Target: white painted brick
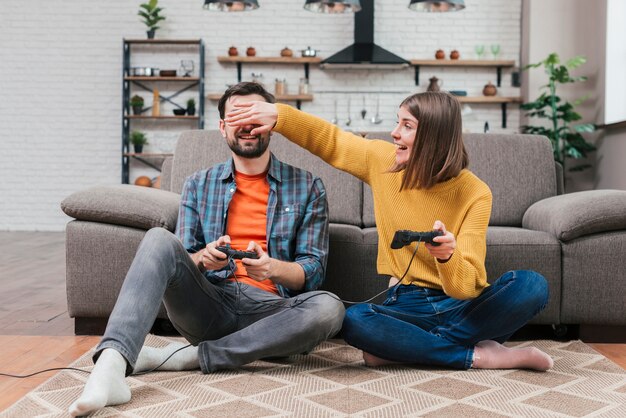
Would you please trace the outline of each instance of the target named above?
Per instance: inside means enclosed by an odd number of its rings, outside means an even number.
[[[136,14],[139,2],[112,0],[100,3],[77,0],[3,0],[0,15],[0,143],[0,230],[62,230],[69,219],[60,211],[59,204],[70,193],[98,184],[116,184],[120,182],[121,170],[122,38],[145,38],[145,28]],[[205,44],[205,89],[207,93],[223,91],[226,85],[236,82],[236,66],[216,62],[234,44],[244,54],[246,46],[254,46],[259,56],[277,55],[286,45],[297,53],[308,46],[321,50],[320,55],[326,57],[353,43],[353,15],[330,16],[313,14],[303,9],[304,0],[264,0],[257,11],[237,14],[212,13],[202,10],[200,1],[159,0],[167,17],[157,34],[158,38],[202,38]],[[521,0],[472,0],[463,11],[444,14],[422,14],[407,10],[408,0],[391,1],[375,0],[375,42],[406,58],[432,58],[436,49],[458,49],[463,59],[475,58],[474,45],[486,44],[486,57],[491,58],[488,45],[498,42],[501,46],[500,58],[517,60],[520,52],[520,26]],[[387,72],[370,70],[323,71],[314,66],[310,69],[311,87],[316,100],[302,105],[304,110],[330,120],[334,115],[334,104],[336,99],[338,116],[345,124],[348,96],[351,101],[351,118],[365,129],[388,130],[393,129],[398,103],[409,94],[425,90],[428,78],[434,75],[444,80],[444,87],[466,89],[472,94],[480,94],[485,83],[495,79],[495,69],[457,68],[421,68],[421,86],[414,86],[414,69]],[[177,122],[169,124],[145,121],[133,123],[132,128],[147,131],[150,143],[146,150],[169,152],[181,130],[196,128],[193,123]],[[181,59],[196,59],[194,50],[170,53],[167,47],[133,50],[132,65],[151,65],[166,69],[177,69]],[[263,72],[263,81],[271,92],[274,78],[286,78],[290,92],[295,92],[304,69],[277,65],[244,65],[243,78],[249,80],[251,71]],[[496,105],[471,105],[473,113],[463,121],[465,131],[481,132],[485,121],[489,122],[492,132],[500,132],[500,107]],[[206,129],[216,128],[218,121],[215,101],[205,101]],[[131,167],[131,182],[139,175],[157,176],[157,172],[133,160]],[[509,109],[507,133],[519,129],[519,112],[513,104]],[[502,94],[518,95],[520,90],[510,87],[510,70],[503,73]],[[377,96],[380,100],[381,125],[371,125],[366,121],[374,114]],[[377,91],[382,93],[315,93],[336,90]],[[359,119],[364,96],[368,113],[365,122]],[[177,86],[159,85],[162,92],[173,91]],[[140,92],[149,106],[152,100],[149,92]],[[163,113],[171,112],[172,105],[162,104]],[[180,97],[184,99],[192,95],[184,93]]]

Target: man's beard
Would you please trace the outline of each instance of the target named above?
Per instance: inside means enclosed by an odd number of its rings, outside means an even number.
[[[249,159],[257,158],[264,154],[269,145],[269,136],[265,137],[261,135],[255,135],[256,140],[249,145],[243,146],[242,141],[238,136],[248,136],[250,132],[242,132],[244,131],[238,133],[234,139],[229,138],[227,142],[230,149],[238,156],[245,158],[251,158]]]

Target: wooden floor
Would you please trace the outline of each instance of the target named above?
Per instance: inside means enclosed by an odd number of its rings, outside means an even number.
[[[96,344],[100,337],[74,336],[72,319],[68,318],[65,291],[65,261],[64,232],[0,232],[0,373],[25,374],[48,368],[67,366]],[[0,411],[4,410],[25,394],[49,378],[54,373],[47,373],[24,379],[0,377]],[[592,343],[592,347],[626,369],[626,344],[606,344]]]

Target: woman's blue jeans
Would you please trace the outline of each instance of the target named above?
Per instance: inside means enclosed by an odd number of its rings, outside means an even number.
[[[343,336],[349,344],[375,356],[396,362],[415,363],[463,369],[470,368],[473,360],[474,344],[484,340],[494,340],[502,343],[543,309],[547,304],[549,292],[545,278],[534,271],[518,270],[505,273],[477,297],[469,300],[460,300],[449,297],[443,291],[411,285],[402,285],[390,288],[385,301],[382,305],[370,304],[355,305],[346,311],[343,326]]]

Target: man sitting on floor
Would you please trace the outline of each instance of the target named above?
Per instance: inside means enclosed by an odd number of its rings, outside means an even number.
[[[262,358],[288,356],[307,352],[339,331],[344,317],[344,306],[334,294],[316,290],[324,279],[328,245],[328,208],[325,190],[321,180],[310,173],[279,161],[268,149],[271,134],[249,135],[254,126],[232,127],[222,120],[235,102],[265,101],[274,103],[274,97],[259,84],[244,82],[229,88],[219,101],[220,129],[232,152],[232,160],[192,174],[185,182],[175,235],[160,227],[147,231],[128,272],[103,337],[94,354],[95,366],[79,399],[69,407],[71,416],[79,416],[104,407],[128,402],[132,396],[124,377],[134,372],[151,370],[160,365],[159,370],[188,370],[200,368],[203,373],[240,366]],[[172,344],[163,348],[141,347],[157,315],[162,300],[173,325],[190,344]],[[235,260],[216,248],[227,244],[233,249],[251,251],[257,255]]]

